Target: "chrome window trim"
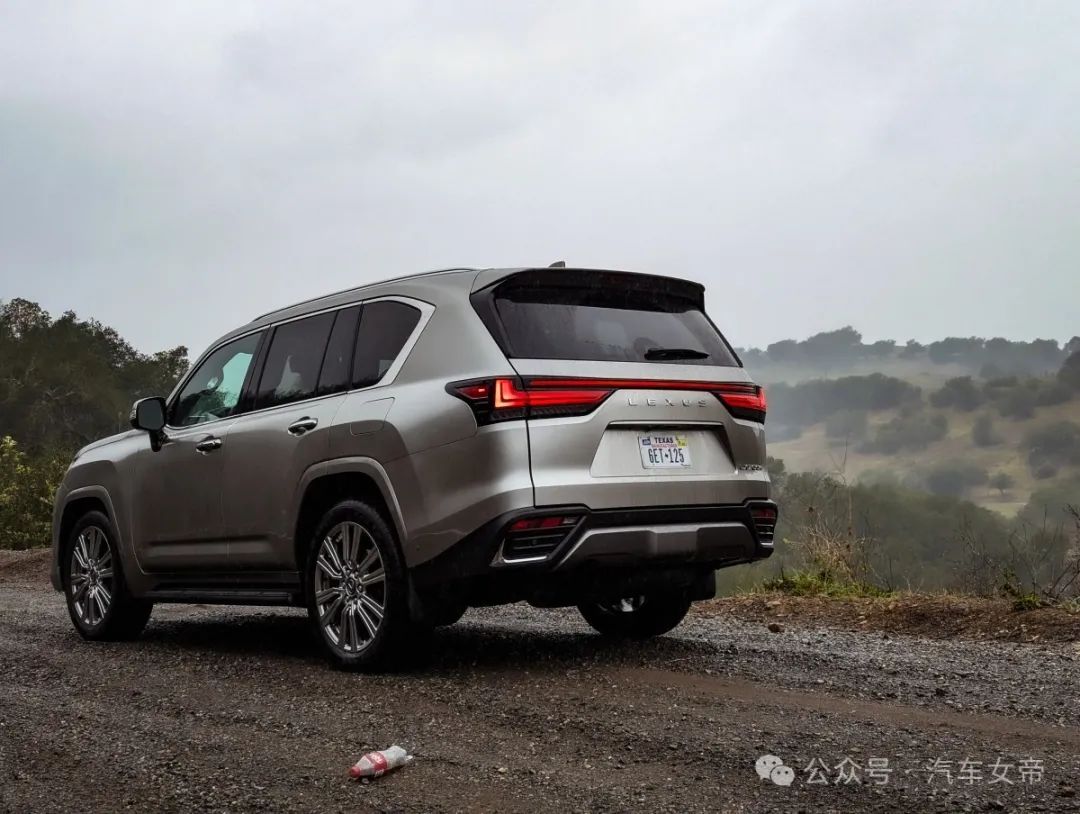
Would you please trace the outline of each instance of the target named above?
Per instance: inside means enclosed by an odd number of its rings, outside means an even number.
[[[436,310],[433,304],[415,298],[397,295],[384,295],[367,299],[355,301],[306,313],[264,325],[215,344],[206,350],[191,366],[167,399],[167,414],[171,412],[173,401],[207,358],[221,348],[259,332],[271,331],[279,326],[325,313],[341,311],[355,306],[393,300],[420,310],[420,318],[392,364],[380,380],[366,387],[354,388],[339,392],[312,396],[308,398],[251,410],[192,425],[178,426],[166,425],[173,435],[186,433],[226,421],[334,397],[372,390],[392,384],[418,341],[421,334]]]

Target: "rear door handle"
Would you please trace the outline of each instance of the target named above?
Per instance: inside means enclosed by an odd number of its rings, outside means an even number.
[[[223,443],[220,438],[210,437],[196,444],[195,449],[202,454],[207,454],[221,448]]]
[[[319,420],[309,417],[305,417],[296,421],[288,426],[287,431],[296,436],[300,436],[313,429],[317,426]]]

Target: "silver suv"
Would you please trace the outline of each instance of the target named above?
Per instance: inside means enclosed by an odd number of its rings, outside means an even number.
[[[692,602],[714,595],[714,570],[770,556],[776,513],[765,468],[765,397],[704,311],[701,284],[632,272],[554,268],[455,269],[410,276],[322,297],[261,316],[215,342],[167,398],[140,399],[131,412],[133,429],[80,450],[57,493],[54,516],[52,584],[65,593],[73,625],[87,639],[133,638],[144,628],[155,602],[187,602],[305,606],[329,657],[346,666],[376,667],[417,646],[416,634],[456,621],[471,606],[527,601],[538,607],[577,606],[589,624],[603,634],[641,638],[665,633],[681,621]]]

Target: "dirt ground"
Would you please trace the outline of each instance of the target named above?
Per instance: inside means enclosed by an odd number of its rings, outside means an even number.
[[[122,644],[86,644],[73,632],[61,597],[46,586],[40,555],[6,556],[0,563],[0,806],[1,811],[709,811],[1078,811],[1080,802],[1080,647],[1062,631],[1034,642],[950,630],[949,618],[929,631],[883,632],[862,618],[896,618],[897,610],[844,610],[836,621],[815,604],[764,597],[706,603],[670,636],[642,644],[611,644],[592,634],[573,612],[515,607],[469,612],[459,624],[438,633],[428,659],[405,673],[369,676],[338,672],[323,663],[301,613],[292,610],[159,606],[141,640]],[[402,770],[367,785],[348,780],[347,769],[364,751],[394,743],[408,747],[416,761]],[[776,755],[792,771],[771,773],[789,786],[758,777],[754,763],[764,754]]]

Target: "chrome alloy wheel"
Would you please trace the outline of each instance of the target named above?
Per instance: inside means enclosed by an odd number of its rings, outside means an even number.
[[[90,628],[98,626],[104,619],[112,602],[115,583],[112,552],[104,531],[96,526],[88,526],[77,537],[74,544],[71,560],[69,589],[71,593],[74,610],[80,622]]]
[[[359,653],[374,640],[384,617],[386,604],[386,580],[382,557],[372,535],[357,522],[345,521],[334,526],[320,543],[314,578],[315,601],[320,624],[327,639],[340,651],[349,655]]]

